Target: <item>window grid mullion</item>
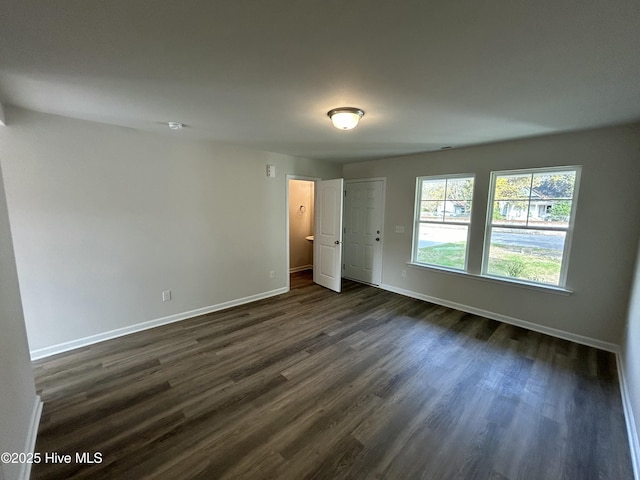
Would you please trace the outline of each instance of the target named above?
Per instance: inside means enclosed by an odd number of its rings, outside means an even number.
[[[445,179],[445,185],[443,203],[443,207],[442,218],[443,224],[445,221],[446,209],[447,195],[448,183],[448,179]]]
[[[498,224],[492,223],[488,225],[492,228],[506,228],[526,230],[534,230],[553,231],[557,231],[564,232],[568,231],[569,227],[553,227],[532,225],[532,226],[517,225],[505,224]]]
[[[528,227],[531,205],[531,201],[533,185],[533,176],[534,178],[533,172],[530,176],[530,182],[528,200],[527,205],[526,216],[527,214],[526,221],[526,223]]]
[[[419,220],[420,225],[421,224],[427,224],[444,225],[442,224],[449,225],[457,225],[466,226],[470,225],[470,222],[459,222],[449,220],[441,221]]]

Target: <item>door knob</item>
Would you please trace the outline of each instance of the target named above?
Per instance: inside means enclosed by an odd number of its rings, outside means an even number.
[[[334,243],[337,245],[341,244],[340,243],[339,239],[338,241],[337,239]]]
[[[375,240],[379,242],[380,240],[380,239],[378,236]]]

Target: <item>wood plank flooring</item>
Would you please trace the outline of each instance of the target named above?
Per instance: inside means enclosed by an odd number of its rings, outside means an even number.
[[[45,403],[35,451],[73,455],[71,464],[40,463],[33,466],[32,479],[473,479],[632,479],[632,473],[614,356],[608,353],[345,280],[341,295],[314,285],[306,271],[292,276],[292,291],[280,296],[142,332],[34,362],[37,389]],[[102,463],[77,463],[75,452],[101,453]]]

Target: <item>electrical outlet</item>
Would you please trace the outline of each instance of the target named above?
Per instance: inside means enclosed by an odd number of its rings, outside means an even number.
[[[269,278],[271,278],[272,279],[276,277],[275,271],[273,270],[272,269],[269,273]]]
[[[162,300],[163,302],[170,301],[171,299],[171,290],[167,290],[162,292]]]
[[[406,277],[406,271],[404,268],[401,272],[401,276],[404,277]]]

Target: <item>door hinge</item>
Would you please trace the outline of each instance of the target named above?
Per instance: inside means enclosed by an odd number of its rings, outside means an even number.
[[[348,191],[344,190],[344,196],[347,197],[347,192]]]

